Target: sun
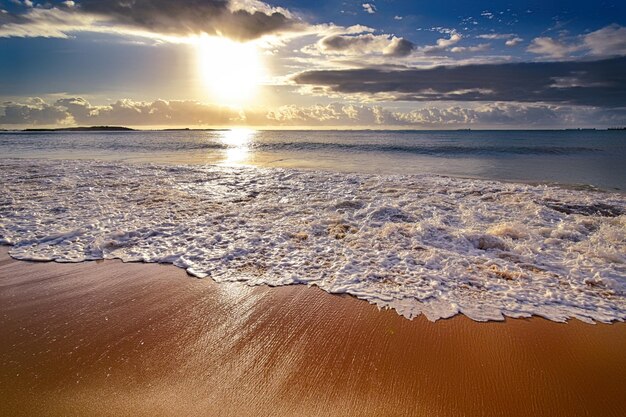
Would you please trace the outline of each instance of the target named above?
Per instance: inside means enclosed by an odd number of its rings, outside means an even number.
[[[258,93],[259,88],[265,77],[265,70],[258,47],[253,43],[239,43],[226,38],[204,36],[197,39],[197,52],[201,77],[212,98],[217,99],[220,103],[230,105],[242,105],[250,103]]]

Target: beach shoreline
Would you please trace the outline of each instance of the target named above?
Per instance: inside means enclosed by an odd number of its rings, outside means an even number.
[[[77,161],[58,164],[49,162],[3,164],[2,242],[15,245],[10,251],[17,259],[71,262],[100,259],[171,263],[198,277],[210,276],[216,281],[247,281],[252,285],[313,284],[330,293],[347,293],[391,309],[408,318],[424,314],[432,321],[461,313],[478,321],[537,315],[559,322],[574,317],[584,321],[609,322],[626,318],[621,279],[624,248],[624,217],[626,202],[618,195],[428,176],[331,175],[327,173],[210,166],[205,167],[119,164]]]
[[[335,295],[301,285],[273,288],[190,278],[182,269],[167,265],[96,261],[71,264],[25,262],[11,259],[7,247],[0,247],[0,303],[4,310],[0,319],[1,343],[0,415],[285,415],[530,416],[619,416],[626,406],[621,392],[626,381],[626,323],[589,325],[572,319],[566,324],[535,318],[479,323],[460,315],[433,323],[420,316],[411,321],[352,297]]]

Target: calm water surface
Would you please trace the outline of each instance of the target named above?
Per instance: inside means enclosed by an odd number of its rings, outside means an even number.
[[[453,176],[505,180],[548,182],[576,185],[588,185],[611,190],[626,190],[626,131],[268,131],[233,130],[229,131],[142,131],[120,132],[18,132],[0,134],[0,158],[89,159],[140,162],[211,164],[237,164],[387,174],[404,174],[429,173]]]

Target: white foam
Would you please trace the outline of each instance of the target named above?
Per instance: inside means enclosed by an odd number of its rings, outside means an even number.
[[[556,201],[560,207],[604,204],[626,214],[626,200],[623,195],[518,184],[428,176],[386,176],[220,166],[167,166],[78,161],[44,161],[0,160],[0,243],[11,244],[10,254],[19,259],[77,262],[86,260],[119,258],[125,261],[166,262],[186,269],[190,274],[220,281],[243,281],[250,285],[267,284],[271,285],[314,284],[331,293],[347,293],[384,307],[390,307],[408,319],[424,313],[431,321],[461,313],[475,320],[502,320],[504,316],[519,317],[538,315],[560,322],[572,317],[583,320],[607,322],[626,319],[626,216],[609,217],[567,213],[554,209]]]

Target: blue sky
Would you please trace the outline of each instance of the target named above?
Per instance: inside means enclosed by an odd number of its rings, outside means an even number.
[[[617,1],[536,1],[514,2],[463,1],[358,1],[158,0],[106,1],[92,0],[57,1],[0,0],[0,125],[5,128],[111,123],[138,126],[165,126],[354,127],[454,128],[467,126],[489,128],[611,126],[626,124],[626,81],[623,75],[626,52],[626,3]]]
[[[349,25],[356,23],[372,25],[384,31],[395,32],[408,37],[414,34],[416,27],[428,27],[439,26],[459,28],[468,27],[478,31],[505,31],[513,28],[521,34],[529,36],[543,32],[555,24],[556,19],[566,24],[569,29],[576,32],[596,29],[611,23],[623,23],[626,6],[623,2],[607,1],[522,1],[511,2],[501,1],[456,0],[442,1],[370,1],[376,8],[376,13],[368,14],[362,6],[366,1],[356,1],[346,2],[322,0],[323,1],[291,1],[275,2],[275,4],[309,13],[319,23],[333,21],[338,24]],[[464,24],[464,19],[474,19],[478,24]],[[402,22],[393,18],[397,16],[402,17]]]

